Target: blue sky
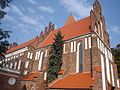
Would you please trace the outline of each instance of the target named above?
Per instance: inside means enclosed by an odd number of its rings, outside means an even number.
[[[11,42],[15,41],[16,42],[19,44],[20,44],[35,37],[37,35],[39,35],[40,31],[44,30],[44,28],[50,21],[54,23],[56,26],[56,28],[58,28],[64,25],[66,20],[71,13],[77,20],[78,20],[85,17],[89,15],[89,12],[92,7],[94,0],[13,0],[9,8],[6,8],[7,14],[3,20],[2,23],[3,21],[2,27],[6,30],[12,30],[11,37],[9,40]],[[109,34],[111,41],[111,47],[113,47],[117,44],[120,43],[120,11],[119,13],[120,7],[120,0],[100,0],[100,2],[102,6],[103,12],[104,17],[105,15],[107,31],[109,32]]]

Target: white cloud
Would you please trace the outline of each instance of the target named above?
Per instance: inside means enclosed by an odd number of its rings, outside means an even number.
[[[31,31],[29,30],[35,30],[36,32],[40,32],[41,29],[42,31],[43,25],[44,24],[40,24],[39,21],[29,16],[23,16],[19,19],[23,22],[20,24],[19,25],[19,26],[24,33],[25,31],[28,35]],[[28,32],[29,32],[29,33],[28,34]]]
[[[111,31],[115,33],[120,34],[120,27],[118,26],[112,26],[111,29],[108,30]]]
[[[45,17],[41,15],[38,15],[38,17],[36,19],[40,20],[38,21],[45,20]]]
[[[18,26],[21,31],[27,34],[31,33],[30,32],[28,28],[29,28],[28,25],[27,25],[23,23],[19,23]]]
[[[23,16],[19,18],[25,23],[32,25],[38,25],[37,21],[34,19],[28,16]]]
[[[30,30],[31,27],[27,24],[23,23],[19,23],[21,24],[18,24],[19,29],[23,32],[27,34],[30,34],[31,32],[31,28]],[[37,28],[33,26],[34,30],[35,29]]]
[[[5,14],[4,20],[10,21],[14,21],[14,18],[12,16],[6,15]]]
[[[46,12],[50,13],[54,13],[54,9],[52,7],[48,6],[41,6],[43,5],[39,6],[39,9]]]
[[[34,9],[33,9],[30,7],[28,7],[28,12],[33,13],[35,13]]]
[[[36,32],[41,32],[39,31],[43,29],[43,24],[40,24],[40,20],[44,20],[45,19],[44,16],[39,15],[35,16],[37,15],[32,15],[35,14],[36,14],[33,8],[29,7],[27,8],[14,5],[13,6],[12,4],[10,8],[13,15],[12,17],[8,15],[6,15],[5,19],[10,21],[11,22],[16,24],[14,27],[13,25],[14,29],[18,29],[22,31],[20,32],[23,32],[27,34],[29,34],[34,31],[30,31],[33,30]],[[23,11],[28,11],[30,13],[28,13],[22,12]],[[48,11],[52,13],[51,7],[50,9],[49,7],[50,11]],[[43,9],[46,10],[47,12],[47,9]],[[28,14],[31,13],[33,14]],[[39,7],[38,5],[37,7]]]
[[[21,8],[16,7],[18,6],[12,5],[11,8],[12,8],[12,12],[13,12],[18,15],[19,15],[18,19],[22,21],[23,23],[33,25],[38,25],[37,21],[31,17],[27,15],[24,15],[20,9]]]
[[[36,4],[38,3],[34,0],[27,0],[27,1],[32,4]]]
[[[93,7],[86,1],[88,0],[60,0],[60,3],[67,9],[69,13],[72,13],[80,17],[84,17],[89,15],[90,11],[90,9]]]
[[[11,11],[16,14],[19,15],[21,15],[22,17],[23,14],[21,10],[15,5],[11,5]]]
[[[22,29],[22,33],[23,32],[27,34],[31,34],[29,33],[31,32],[26,29]]]
[[[26,24],[20,23],[17,25],[21,28],[28,28],[28,26]]]
[[[23,7],[21,4],[19,7],[21,10],[21,12],[26,10],[26,7]]]

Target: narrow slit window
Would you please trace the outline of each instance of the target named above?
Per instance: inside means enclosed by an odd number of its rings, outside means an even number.
[[[83,44],[82,42],[79,46],[79,72],[82,72],[83,70]]]

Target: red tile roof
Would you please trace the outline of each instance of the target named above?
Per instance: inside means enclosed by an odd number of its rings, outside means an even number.
[[[54,81],[49,84],[48,88],[50,88],[53,89],[51,88],[58,89],[87,89],[91,88],[93,84],[95,79],[94,80],[91,76],[91,73],[77,73],[75,74],[68,74],[70,75],[63,77],[65,78],[59,79],[58,79]]]
[[[35,38],[32,39],[26,42],[12,48],[7,51],[6,53],[9,53],[17,50],[23,48],[32,43],[37,39]]]
[[[70,24],[75,22],[75,18],[74,20],[73,16],[70,15],[67,20],[65,24],[66,25]]]
[[[54,36],[54,33],[55,35],[58,31],[59,29],[61,31],[63,36],[64,36],[64,40],[67,40],[72,38],[77,37],[81,35],[87,34],[91,32],[89,26],[90,28],[90,17],[91,16],[87,17],[78,21],[75,22],[68,25],[66,25],[58,29],[51,32],[48,36],[41,44],[38,48],[46,46],[52,44]]]
[[[60,75],[64,73],[65,71],[65,69],[63,69],[59,71],[58,74]]]
[[[21,81],[30,81],[34,79],[35,76],[36,78],[41,74],[38,72],[32,72],[30,73],[26,76],[20,78]]]
[[[85,18],[78,21],[75,21],[73,17],[71,16],[70,15],[67,21],[66,20],[66,25],[56,30],[53,30],[41,44],[38,48],[39,48],[52,44],[54,36],[54,33],[55,35],[58,31],[59,29],[62,33],[63,36],[64,34],[64,40],[67,40],[81,35],[86,34],[90,32],[89,25],[90,27],[90,16]],[[28,41],[24,43],[10,49],[5,53],[9,53],[17,50],[23,48],[32,43],[37,39],[35,38],[33,39]]]

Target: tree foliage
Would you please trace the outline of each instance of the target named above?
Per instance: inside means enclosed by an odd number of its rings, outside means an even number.
[[[1,28],[0,31],[0,55],[4,56],[4,54],[8,48],[9,44],[7,40],[6,39],[10,37],[9,34],[10,31],[3,31]]]
[[[8,41],[6,39],[10,37],[9,33],[11,32],[9,31],[7,31],[3,30],[0,26],[0,56],[4,57],[4,53],[6,52],[7,48],[9,45]],[[5,8],[9,6],[9,5],[12,0],[0,0],[0,25],[1,23],[1,19],[5,17],[3,16],[7,13],[4,11]],[[1,59],[1,58],[0,57],[0,59]]]
[[[61,69],[62,61],[63,47],[63,39],[62,41],[63,37],[64,36],[62,36],[60,31],[58,31],[58,32],[55,36],[53,44],[52,43],[50,54],[48,67],[47,71],[48,75],[48,83],[49,83],[58,77],[58,73]]]
[[[0,0],[0,9],[1,7],[0,12],[0,20],[3,18],[6,13],[6,12],[2,10],[4,9],[9,6],[9,5],[12,0]]]
[[[120,44],[118,44],[118,46],[117,44],[115,48],[112,48],[112,53],[114,57],[115,61],[116,65],[117,63],[118,75],[120,79]]]

